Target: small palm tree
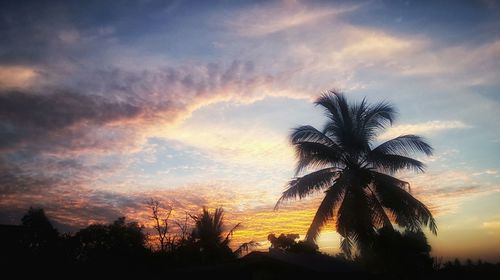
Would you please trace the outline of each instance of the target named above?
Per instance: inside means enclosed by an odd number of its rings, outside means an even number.
[[[195,227],[193,231],[192,236],[196,241],[203,255],[207,260],[228,259],[235,257],[249,251],[251,248],[261,245],[258,243],[253,241],[242,243],[234,252],[230,249],[229,244],[235,230],[240,227],[240,223],[236,224],[228,233],[224,234],[224,212],[223,208],[216,208],[212,214],[205,208],[203,208],[202,213],[196,216],[191,216],[195,222]]]
[[[195,227],[192,236],[197,240],[201,250],[206,254],[213,256],[214,255],[221,256],[228,255],[232,252],[229,247],[230,236],[234,230],[238,225],[234,228],[224,237],[224,225],[223,220],[224,216],[224,212],[222,208],[216,208],[213,214],[209,212],[205,207],[200,215],[191,217],[195,220]]]
[[[424,164],[410,156],[416,152],[421,152],[427,155],[432,155],[432,148],[421,137],[413,135],[403,135],[387,141],[375,147],[373,143],[380,131],[393,123],[396,113],[394,107],[385,102],[370,105],[363,99],[361,103],[350,104],[341,93],[330,91],[317,99],[315,103],[325,109],[328,121],[322,131],[310,126],[296,127],[290,137],[291,143],[295,149],[298,160],[296,176],[309,168],[319,169],[301,177],[297,177],[289,182],[286,189],[275,206],[286,200],[305,197],[317,191],[324,191],[324,197],[306,234],[306,241],[315,242],[323,226],[331,219],[335,218],[337,232],[342,236],[341,249],[347,256],[351,256],[354,244],[361,251],[372,243],[377,230],[384,227],[392,227],[392,222],[408,230],[419,231],[424,224],[436,235],[437,227],[431,213],[425,205],[411,195],[409,183],[398,179],[392,176],[395,172],[407,169],[419,172],[424,172]]]

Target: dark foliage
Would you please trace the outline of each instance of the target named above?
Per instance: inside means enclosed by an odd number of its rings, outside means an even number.
[[[270,253],[254,252],[238,260],[236,252],[231,252],[228,246],[232,231],[223,235],[223,211],[219,209],[211,213],[206,209],[199,215],[193,217],[197,223],[192,233],[184,238],[178,238],[174,246],[169,246],[170,250],[154,250],[146,245],[146,235],[143,231],[143,227],[134,222],[128,222],[122,217],[109,224],[93,224],[73,234],[58,234],[42,209],[30,209],[22,220],[23,226],[0,225],[0,261],[5,275],[14,275],[18,278],[30,276],[38,278],[45,277],[141,277],[169,277],[189,279],[195,277],[226,279],[276,279],[300,277],[319,278],[331,275],[332,271],[341,278],[382,279],[497,279],[500,274],[500,264],[491,264],[479,261],[462,264],[458,261],[441,264],[433,263],[429,256],[430,248],[422,232],[407,231],[400,233],[388,227],[378,230],[372,246],[366,249],[361,257],[353,261],[338,257],[331,257],[318,253],[317,245],[297,240],[299,236],[295,234],[268,235],[271,243]]]
[[[431,247],[428,243],[424,233],[418,231],[416,232],[407,230],[402,233],[389,227],[386,227],[378,230],[373,243],[369,248],[365,248],[360,257],[359,260],[369,271],[375,274],[379,274],[394,279],[420,279],[431,274],[433,267],[433,260],[430,255]]]
[[[35,254],[43,255],[49,253],[50,250],[57,244],[59,235],[58,231],[54,228],[49,220],[46,215],[43,209],[37,209],[30,207],[28,211],[22,218],[22,226],[24,226],[29,233],[30,236],[23,241],[25,241],[24,246]]]
[[[145,257],[148,252],[146,248],[146,236],[143,232],[143,228],[134,222],[127,223],[125,217],[121,217],[109,225],[101,224],[93,224],[79,231],[73,236],[68,239],[74,246],[73,253],[74,260],[80,264],[94,266],[121,266],[126,265],[125,268],[132,268]]]
[[[469,259],[465,263],[461,263],[457,258],[455,261],[449,261],[442,264],[438,263],[435,268],[432,279],[487,279],[489,280],[500,279],[500,263],[493,264],[479,260],[475,262]]]
[[[288,234],[286,235],[282,233],[277,237],[273,234],[268,235],[268,240],[271,244],[270,250],[278,249],[290,252],[299,253],[308,253],[312,254],[315,253],[319,253],[318,246],[314,243],[303,241],[302,240],[296,241],[296,240],[301,237],[297,234]]]

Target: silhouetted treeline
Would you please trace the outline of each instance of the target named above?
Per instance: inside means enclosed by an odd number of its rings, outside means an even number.
[[[178,235],[165,237],[160,247],[156,249],[148,243],[148,236],[145,232],[144,227],[135,222],[128,222],[125,217],[121,217],[109,224],[93,224],[72,234],[61,234],[52,226],[43,209],[30,208],[28,212],[23,216],[21,226],[4,225],[0,227],[1,241],[1,261],[8,268],[16,267],[15,271],[22,274],[37,271],[46,273],[51,272],[69,271],[87,273],[100,272],[104,271],[121,274],[164,274],[167,267],[170,271],[189,266],[211,265],[235,260],[240,253],[252,246],[252,242],[246,243],[233,253],[229,245],[234,228],[224,236],[223,210],[219,208],[212,213],[204,208],[201,214],[191,216],[195,223],[189,234],[182,232]],[[18,266],[31,268],[29,270],[17,269]],[[168,232],[165,226],[164,233]]]
[[[319,249],[317,245],[313,243],[306,242],[301,240],[295,241],[301,237],[297,234],[285,234],[281,233],[277,238],[274,234],[268,234],[268,240],[271,244],[270,250],[275,250],[277,249],[295,253],[304,253],[315,254],[319,253]]]
[[[457,258],[453,261],[448,261],[443,263],[439,262],[435,262],[435,271],[433,279],[500,279],[500,262],[495,264],[485,262],[481,260],[473,261],[469,259],[462,263]]]
[[[300,277],[318,277],[333,275],[350,275],[356,278],[373,279],[499,279],[500,271],[500,264],[492,264],[480,261],[462,263],[458,261],[442,263],[437,262],[430,255],[431,249],[423,233],[407,231],[401,232],[388,228],[380,229],[372,246],[363,250],[356,259],[350,260],[340,255],[332,257],[320,253],[316,245],[300,240],[297,234],[271,234],[267,237],[271,244],[269,252],[252,253],[242,258],[237,258],[246,249],[250,249],[255,244],[251,242],[244,244],[238,250],[232,251],[229,246],[231,234],[239,225],[234,226],[227,234],[224,230],[223,210],[219,208],[212,212],[205,209],[198,215],[188,216],[194,223],[190,231],[184,230],[174,236],[169,234],[168,225],[165,224],[165,235],[161,247],[152,247],[149,243],[145,228],[136,222],[128,222],[124,216],[109,224],[92,224],[72,234],[61,234],[54,228],[42,209],[31,209],[22,217],[20,226],[1,225],[0,229],[1,261],[4,273],[13,273],[20,277],[30,274],[43,275],[86,275],[90,276],[108,274],[114,276],[159,276],[178,275],[187,277],[195,275],[211,276],[240,279],[276,279]],[[179,227],[187,226],[186,222]]]
[[[150,252],[146,245],[146,236],[142,227],[135,222],[127,222],[124,216],[109,224],[93,224],[73,234],[60,234],[52,225],[42,209],[36,209],[30,208],[28,212],[23,218],[21,226],[1,226],[1,241],[2,245],[1,256],[3,264],[7,264],[5,268],[12,269],[18,274],[31,274],[35,272],[43,274],[58,274],[67,271],[80,272],[104,271],[115,271],[119,273],[128,273],[144,265],[148,260]]]

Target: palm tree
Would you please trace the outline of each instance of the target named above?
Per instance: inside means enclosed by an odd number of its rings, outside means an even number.
[[[240,223],[236,224],[231,230],[224,235],[224,212],[223,208],[216,208],[212,214],[204,207],[201,214],[196,216],[191,216],[195,222],[195,227],[192,233],[192,235],[205,258],[209,260],[228,259],[235,257],[249,251],[251,248],[261,245],[254,241],[245,242],[237,248],[234,252],[230,249],[229,244],[235,230],[240,227]]]
[[[378,229],[385,227],[392,227],[392,222],[403,228],[413,231],[421,230],[422,225],[428,226],[432,233],[437,234],[437,226],[431,213],[424,204],[412,196],[409,183],[393,177],[394,173],[403,170],[424,171],[424,164],[410,156],[417,152],[421,152],[427,155],[432,155],[432,148],[421,137],[414,135],[403,135],[387,141],[377,146],[373,145],[378,134],[385,128],[393,123],[396,113],[395,108],[390,104],[383,102],[371,105],[363,99],[361,103],[348,103],[343,94],[331,90],[319,97],[314,104],[324,107],[328,120],[322,131],[310,126],[296,127],[290,137],[291,143],[295,149],[298,160],[295,177],[310,168],[317,170],[304,176],[295,178],[288,183],[286,189],[277,203],[276,207],[286,200],[306,197],[318,191],[324,191],[324,197],[306,234],[306,241],[315,242],[323,226],[331,219],[335,219],[337,232],[341,235],[341,250],[348,256],[352,256],[352,248],[356,245],[360,252],[372,243]]]
[[[223,220],[224,216],[224,212],[222,208],[217,208],[212,214],[204,207],[201,214],[196,216],[192,216],[195,222],[195,226],[192,235],[197,242],[198,246],[207,259],[222,258],[229,258],[232,253],[231,249],[229,248],[230,236],[236,227],[231,230],[224,238],[224,225]]]

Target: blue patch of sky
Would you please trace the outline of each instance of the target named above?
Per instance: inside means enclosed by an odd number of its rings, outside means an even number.
[[[391,1],[378,0],[366,2],[346,18],[352,24],[373,27],[405,35],[409,33],[423,35],[432,37],[437,44],[441,43],[443,46],[457,44],[474,45],[500,38],[500,5],[489,4],[485,1]]]
[[[193,173],[198,171],[207,166],[213,165],[213,163],[202,151],[191,148],[188,148],[179,143],[161,138],[149,138],[143,149],[141,151],[134,155],[134,163],[128,168],[135,172],[144,175],[165,175],[171,172],[180,177],[187,176],[193,176]]]
[[[110,2],[104,3],[98,1],[83,4],[79,2],[67,4],[74,22],[82,29],[91,27],[110,26],[114,28],[115,32],[114,36],[119,40],[120,44],[133,48],[142,53],[171,53],[174,59],[214,58],[221,54],[215,46],[215,42],[224,40],[225,29],[223,25],[225,16],[228,17],[245,2],[221,1],[216,2],[208,1],[184,1]]]
[[[250,104],[236,104],[232,102],[224,102],[204,107],[195,112],[187,122],[204,122],[208,119],[214,123],[223,123],[230,127],[238,127],[242,128],[249,127],[261,127],[265,130],[271,130],[284,135],[288,134],[292,128],[301,125],[313,125],[319,128],[323,123],[323,111],[310,102],[302,99],[292,99],[285,97],[268,97],[264,99]]]

